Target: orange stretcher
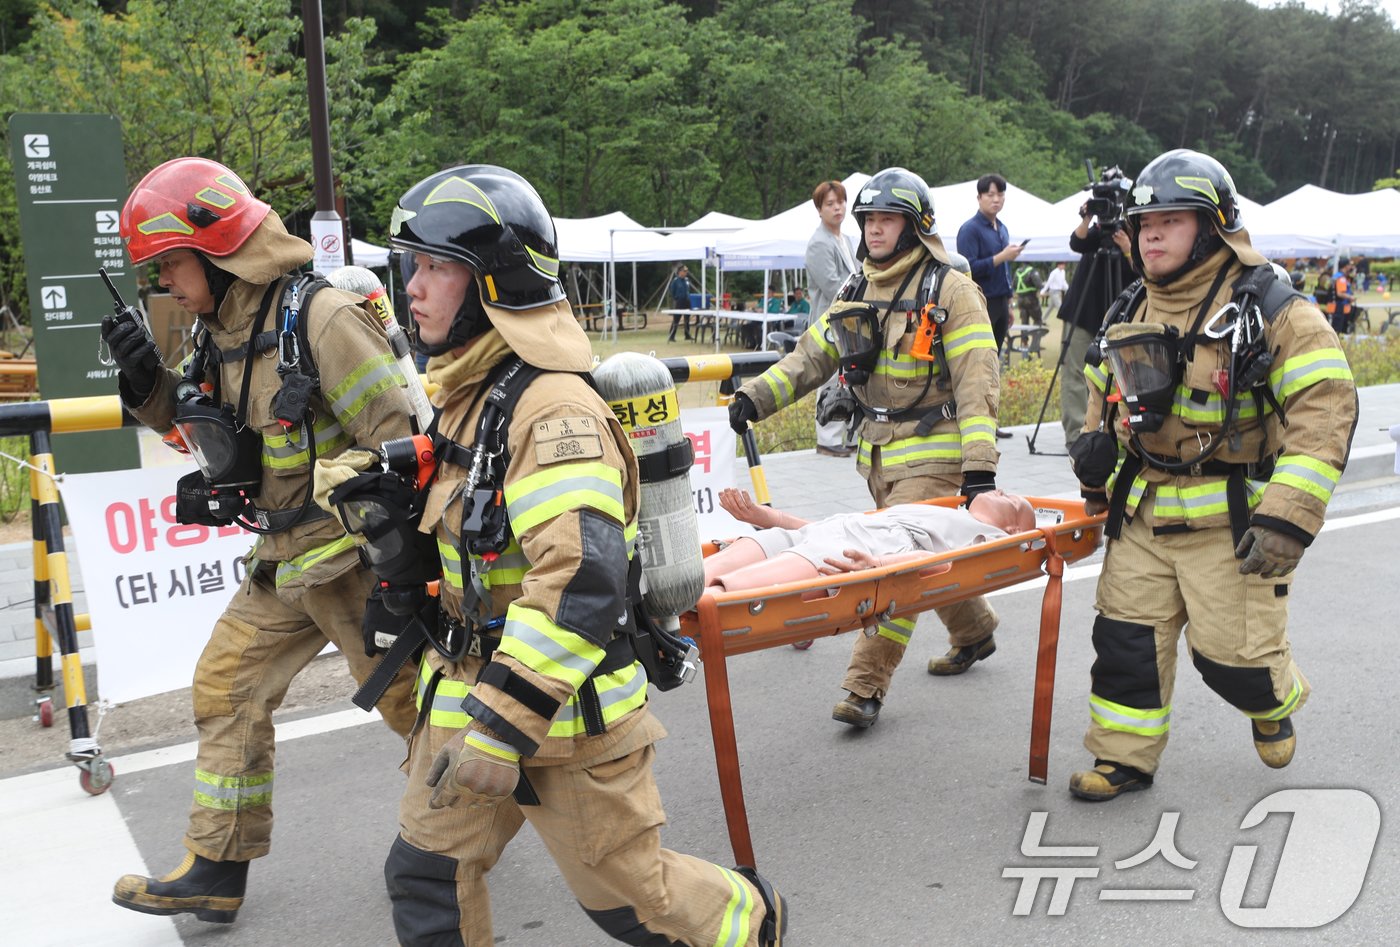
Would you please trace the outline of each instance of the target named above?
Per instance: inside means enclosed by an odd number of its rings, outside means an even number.
[[[1104,516],[1086,516],[1081,501],[1028,497],[1041,523],[1058,518],[1060,522],[989,542],[894,565],[776,586],[758,592],[704,593],[694,611],[682,616],[682,633],[697,640],[701,653],[716,762],[730,840],[737,864],[755,866],[743,792],[726,662],[728,657],[865,628],[889,619],[910,616],[1046,575],[1049,579],[1043,599],[1032,718],[1029,779],[1046,783],[1050,729],[1064,562],[1087,558],[1099,546]],[[958,506],[960,496],[926,501],[936,506]],[[707,543],[706,556],[719,547]]]

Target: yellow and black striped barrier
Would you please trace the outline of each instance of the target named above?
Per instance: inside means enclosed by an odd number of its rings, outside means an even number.
[[[743,353],[674,357],[662,360],[678,384],[690,381],[721,381],[719,404],[726,404],[733,398],[734,380],[760,374],[779,360],[781,356],[775,352],[747,352]],[[756,439],[751,426],[740,437],[747,462],[755,500],[759,504],[771,506],[771,496]]]
[[[87,711],[88,702],[77,638],[78,631],[90,628],[89,616],[73,611],[70,571],[61,528],[61,515],[50,440],[52,434],[93,432],[136,426],[140,423],[125,411],[118,395],[0,404],[0,436],[29,436],[29,456],[34,582],[34,618],[36,663],[35,690],[44,696],[38,698],[38,715],[44,727],[53,724],[53,704],[48,694],[55,688],[52,660],[55,642],[58,646],[70,734],[68,758],[79,767],[81,788],[94,795],[107,791],[114,775],[90,727]]]

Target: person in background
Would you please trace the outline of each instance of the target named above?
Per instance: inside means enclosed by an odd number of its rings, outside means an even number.
[[[675,342],[678,324],[684,319],[684,340],[692,341],[691,328],[691,317],[688,311],[692,308],[691,303],[688,267],[683,263],[678,269],[669,286],[669,293],[672,303],[671,308],[679,310],[688,310],[684,314],[678,313],[672,315],[672,321],[667,339],[668,342]]]
[[[1015,291],[1021,323],[1027,326],[1042,326],[1043,322],[1040,298],[1044,281],[1035,265],[1027,263],[1018,267],[1015,274]]]
[[[1063,299],[1063,295],[1068,287],[1065,262],[1059,262],[1054,267],[1047,278],[1041,292],[1046,298],[1044,314],[1046,319],[1059,310]]]
[[[1118,267],[1117,284],[1120,290],[1131,284],[1136,277],[1132,269],[1130,241],[1120,222],[1111,233],[1112,244],[1098,267],[1094,266],[1095,255],[1102,246],[1103,228],[1090,213],[1087,202],[1079,207],[1080,221],[1069,237],[1070,250],[1081,254],[1080,261],[1063,299],[1058,315],[1063,324],[1060,388],[1061,417],[1067,452],[1081,434],[1089,395],[1088,385],[1084,372],[1087,352],[1111,303],[1112,266]]]
[[[1004,206],[1007,180],[999,174],[985,174],[977,180],[978,213],[963,224],[957,235],[957,250],[969,260],[973,279],[983,294],[999,354],[1010,326],[1010,299],[1012,292],[1010,263],[1018,258],[1024,245],[1011,245],[1007,226],[998,219]],[[998,438],[1009,438],[1011,433],[998,427],[995,433]]]
[[[804,262],[811,292],[811,308],[814,317],[819,317],[827,311],[841,286],[858,268],[854,245],[840,230],[847,213],[847,192],[841,181],[829,180],[818,184],[811,195],[821,219],[807,245]],[[847,440],[848,427],[845,421],[833,420],[825,423],[815,422],[816,452],[827,456],[848,457],[855,449]],[[826,390],[839,385],[834,374],[820,388]]]

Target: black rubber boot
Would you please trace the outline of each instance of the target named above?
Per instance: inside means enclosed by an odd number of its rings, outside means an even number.
[[[765,910],[764,920],[759,930],[757,939],[759,947],[782,947],[787,928],[788,918],[785,900],[774,886],[757,873],[755,868],[744,866],[739,866],[733,869],[753,885],[764,902]]]
[[[201,920],[216,923],[233,923],[241,906],[246,887],[248,862],[216,862],[188,852],[184,860],[174,871],[159,879],[129,874],[121,877],[114,886],[113,900],[116,904],[138,912],[156,915],[191,913]]]
[[[864,698],[850,692],[848,695],[835,705],[832,716],[834,720],[859,728],[869,728],[877,721],[882,705],[880,700],[874,697]]]
[[[957,648],[951,648],[945,656],[930,659],[928,666],[928,674],[942,676],[962,674],[971,668],[973,664],[988,657],[997,650],[993,635],[988,636],[972,644]]]

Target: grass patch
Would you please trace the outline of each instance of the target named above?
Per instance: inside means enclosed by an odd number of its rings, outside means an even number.
[[[0,521],[9,522],[22,512],[27,515],[30,507],[29,470],[6,458],[0,456]],[[11,457],[27,458],[29,454],[29,438],[22,436],[0,438],[0,451]]]

